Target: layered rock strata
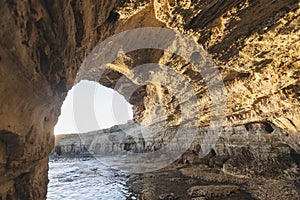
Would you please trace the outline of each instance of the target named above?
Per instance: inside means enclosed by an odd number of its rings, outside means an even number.
[[[60,113],[60,107],[68,91],[73,85],[81,63],[94,47],[111,36],[122,31],[142,27],[163,27],[174,30],[189,36],[203,46],[215,63],[224,83],[226,95],[225,127],[243,127],[256,122],[272,124],[272,129],[281,131],[282,137],[273,131],[263,139],[267,145],[270,137],[279,137],[282,147],[276,147],[278,154],[268,153],[274,161],[291,152],[299,152],[299,140],[300,121],[299,100],[300,96],[299,81],[300,72],[299,49],[299,2],[295,0],[284,1],[254,0],[240,0],[228,1],[222,0],[200,1],[183,0],[123,1],[38,1],[13,1],[0,1],[0,34],[0,78],[1,82],[0,135],[0,194],[2,199],[42,199],[46,198],[48,157],[54,146],[53,128]],[[212,114],[210,94],[201,74],[185,59],[161,50],[145,49],[121,55],[108,66],[98,82],[105,86],[113,88],[124,74],[129,83],[115,89],[122,94],[136,86],[139,77],[132,76],[135,67],[147,63],[157,63],[166,65],[186,79],[190,84],[195,92],[199,105],[195,106],[193,115],[196,122],[186,126],[208,127]],[[166,85],[148,83],[139,87],[128,100],[134,107],[134,120],[146,126],[164,122],[166,128],[179,126],[182,122],[179,102]],[[270,159],[265,157],[259,158],[259,150],[248,145],[251,153],[246,165],[251,169],[257,167],[255,159]],[[223,168],[232,173],[243,174],[233,162]],[[168,81],[166,74],[157,74],[161,81]],[[177,81],[170,85],[180,91],[181,87]],[[234,142],[235,134],[224,135]],[[273,153],[273,146],[269,143],[269,150],[261,150]],[[233,155],[237,160],[242,158],[238,155]],[[263,162],[263,167],[268,164]]]

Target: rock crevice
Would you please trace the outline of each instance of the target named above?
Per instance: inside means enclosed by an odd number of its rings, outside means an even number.
[[[266,1],[239,0],[229,1],[216,0],[208,1],[176,0],[171,1],[167,0],[139,1],[134,0],[112,1],[107,0],[97,1],[42,1],[38,0],[26,1],[0,1],[0,39],[0,80],[1,84],[0,133],[0,194],[2,199],[46,199],[48,156],[54,146],[53,128],[60,113],[60,108],[68,90],[72,87],[81,64],[85,58],[95,46],[116,33],[140,27],[163,27],[177,31],[191,37],[204,47],[218,67],[225,86],[226,94],[226,114],[225,128],[244,126],[246,131],[252,129],[256,122],[264,124],[270,137],[279,137],[283,146],[279,152],[287,152],[291,148],[298,153],[300,149],[300,112],[299,108],[300,100],[299,20],[300,12],[298,0],[282,1]],[[187,80],[195,92],[200,106],[193,108],[202,114],[194,116],[197,122],[185,126],[208,127],[211,117],[211,101],[207,87],[198,71],[185,59],[161,50],[145,49],[121,55],[107,67],[106,73],[97,81],[103,85],[113,88],[123,75],[128,79],[127,84],[117,89],[122,95],[136,85],[138,77],[129,77],[135,67],[151,62],[168,66]],[[128,101],[134,106],[134,119],[142,125],[151,125],[162,122],[171,127],[179,125],[181,121],[182,109],[173,93],[166,86],[158,84],[147,84],[138,88]],[[165,74],[159,74],[159,78],[167,82],[168,78]],[[230,141],[234,141],[234,134],[225,135]],[[232,173],[239,173],[234,168],[224,167]],[[270,123],[271,127],[265,124]]]

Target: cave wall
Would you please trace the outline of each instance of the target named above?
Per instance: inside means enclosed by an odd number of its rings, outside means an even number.
[[[2,199],[44,199],[46,195],[48,161],[48,157],[54,145],[53,128],[60,113],[60,108],[68,90],[72,87],[78,70],[83,60],[95,46],[108,37],[125,30],[146,26],[165,27],[181,32],[197,40],[209,53],[218,67],[224,82],[227,95],[226,121],[225,125],[230,127],[253,122],[270,122],[273,126],[286,132],[285,142],[296,150],[299,150],[300,113],[299,109],[300,99],[299,78],[300,74],[299,47],[299,18],[300,10],[298,1],[238,0],[231,1],[219,0],[204,1],[184,0],[169,0],[137,1],[133,0],[113,1],[106,0],[96,1],[21,1],[0,1],[0,34],[0,71],[1,89],[0,128],[0,194]],[[120,57],[110,66],[99,82],[108,87],[113,87],[126,70],[130,70],[141,64],[150,62],[166,64],[186,78],[197,92],[197,97],[200,103],[199,110],[201,114],[197,122],[197,126],[207,126],[211,115],[209,94],[201,77],[186,60],[168,53],[150,49],[132,52]],[[178,103],[165,86],[151,84],[139,88],[128,101],[134,105],[135,120],[145,125],[149,125],[167,119],[167,127],[180,124],[180,115]],[[117,91],[126,94],[126,86]],[[156,113],[156,121],[149,117],[152,113]],[[130,77],[133,85],[137,77]],[[160,112],[162,106],[166,112]]]

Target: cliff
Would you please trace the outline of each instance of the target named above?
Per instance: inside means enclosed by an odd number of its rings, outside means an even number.
[[[143,27],[162,27],[184,34],[203,46],[208,65],[214,63],[213,69],[217,70],[222,80],[223,88],[222,92],[226,99],[218,102],[225,107],[220,114],[222,118],[222,128],[230,131],[224,137],[234,141],[240,131],[239,127],[245,132],[255,124],[263,124],[268,133],[264,139],[270,152],[274,152],[273,141],[280,140],[283,148],[276,147],[276,154],[272,153],[274,162],[291,151],[294,156],[300,149],[300,114],[299,107],[300,103],[299,18],[299,1],[295,0],[282,1],[262,0],[235,0],[231,1],[221,0],[202,1],[182,0],[131,0],[113,1],[109,0],[93,1],[59,1],[42,1],[38,0],[26,1],[0,1],[0,78],[1,82],[0,135],[0,194],[2,199],[46,199],[48,158],[54,146],[53,128],[60,113],[60,108],[68,90],[78,81],[78,73],[82,79],[94,80],[93,74],[80,74],[81,65],[94,48],[110,37],[126,30]],[[91,73],[102,68],[102,76],[95,80],[100,84],[113,88],[123,95],[134,107],[134,120],[144,126],[150,126],[161,123],[165,128],[181,126],[183,121],[186,127],[208,127],[216,111],[213,106],[219,95],[212,96],[210,92],[218,90],[218,85],[212,88],[207,87],[207,81],[214,80],[214,74],[208,77],[203,77],[201,72],[186,58],[166,50],[150,48],[138,49],[127,53],[118,52],[118,57],[106,66],[93,66]],[[139,75],[135,68],[148,63],[157,63],[168,67],[169,71]],[[131,40],[126,40],[132,45],[143,38],[149,37],[169,41],[156,32],[142,31]],[[191,87],[197,102],[189,105],[185,95],[179,92],[189,85]],[[259,151],[255,146],[248,145],[246,150],[231,158],[238,160],[245,156],[249,156],[248,150]],[[252,170],[261,161],[258,152],[247,163]],[[242,174],[242,164],[236,163],[237,167],[223,166],[232,173]],[[169,72],[174,72],[190,84],[182,85],[182,79],[175,79]],[[148,75],[157,81],[139,84]],[[262,162],[261,171],[268,170],[268,163]],[[189,114],[184,112],[184,105],[188,105]],[[125,81],[118,84],[123,76]],[[184,116],[190,120],[184,121]]]

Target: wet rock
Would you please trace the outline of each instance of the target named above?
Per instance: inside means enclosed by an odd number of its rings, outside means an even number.
[[[209,185],[207,186],[194,186],[188,189],[188,194],[193,197],[201,197],[214,198],[227,197],[234,193],[238,192],[239,188],[238,186],[228,185]]]
[[[141,192],[142,193],[141,200],[147,200],[156,199],[157,198],[155,192],[155,191],[148,189],[146,189]]]
[[[197,198],[192,198],[192,200],[206,200],[206,198],[204,197],[195,197]]]
[[[165,127],[164,131],[157,131],[153,143],[168,144],[182,121],[182,106],[189,102],[184,94],[177,96],[170,89],[181,92],[185,86],[190,85],[199,103],[188,106],[189,112],[185,114],[196,119],[185,122],[184,127],[209,127],[213,111],[217,109],[211,107],[213,99],[224,99],[221,103],[226,102],[223,122],[229,133],[215,150],[216,156],[222,155],[219,151],[229,149],[225,154],[231,156],[230,160],[218,163],[229,173],[241,175],[253,173],[257,176],[269,176],[273,172],[285,174],[292,166],[294,161],[289,158],[285,148],[280,148],[284,153],[276,152],[272,148],[279,140],[300,154],[299,65],[299,0],[279,1],[223,1],[213,0],[209,2],[185,0],[179,1],[144,1],[136,0],[114,1],[60,1],[24,1],[0,1],[0,38],[0,78],[1,82],[0,139],[6,148],[0,150],[1,182],[0,191],[5,190],[1,195],[1,199],[45,199],[48,181],[47,174],[48,157],[54,146],[53,128],[60,114],[60,108],[68,91],[74,84],[82,62],[95,46],[117,33],[139,27],[164,27],[185,34],[201,44],[208,55],[202,60],[197,53],[190,56],[198,63],[211,56],[211,62],[205,63],[219,70],[225,90],[219,94],[220,81],[208,89],[207,80],[213,83],[215,76],[209,73],[205,80],[202,65],[199,71],[187,58],[172,54],[168,51],[152,49],[139,50],[121,55],[108,65],[101,77],[93,78],[105,67],[97,65],[85,74],[78,74],[84,79],[96,81],[105,86],[113,88],[123,95],[133,106],[135,121],[146,126],[157,124],[159,128]],[[135,75],[134,68],[146,63],[156,63],[170,67],[171,71],[154,74],[156,79],[162,81],[157,84],[148,83],[136,85],[149,71],[141,76]],[[100,152],[124,149],[124,145],[104,145],[99,141],[92,147]],[[131,40],[125,39],[132,44],[151,33],[147,32],[141,33]],[[256,143],[262,141],[273,145],[269,148],[263,147],[258,149]],[[120,87],[114,88],[123,75],[129,79]],[[76,152],[82,150],[77,145],[66,147],[67,151]],[[188,83],[186,84],[169,74],[172,70]],[[237,163],[239,159],[248,166],[250,172]],[[262,121],[267,126],[248,125]],[[128,96],[128,91],[137,86],[136,92]],[[217,97],[222,93],[226,93],[226,99]],[[240,156],[237,152],[241,148],[246,148]],[[200,130],[197,134],[207,134],[206,130]],[[184,160],[194,163],[194,158]],[[298,177],[288,172],[287,176]],[[283,164],[286,156],[288,165]],[[57,154],[63,154],[64,147]],[[162,35],[154,35],[156,39]],[[279,159],[281,164],[276,164]]]
[[[159,197],[160,200],[177,200],[178,199],[174,193],[170,193],[168,194],[160,194]]]

